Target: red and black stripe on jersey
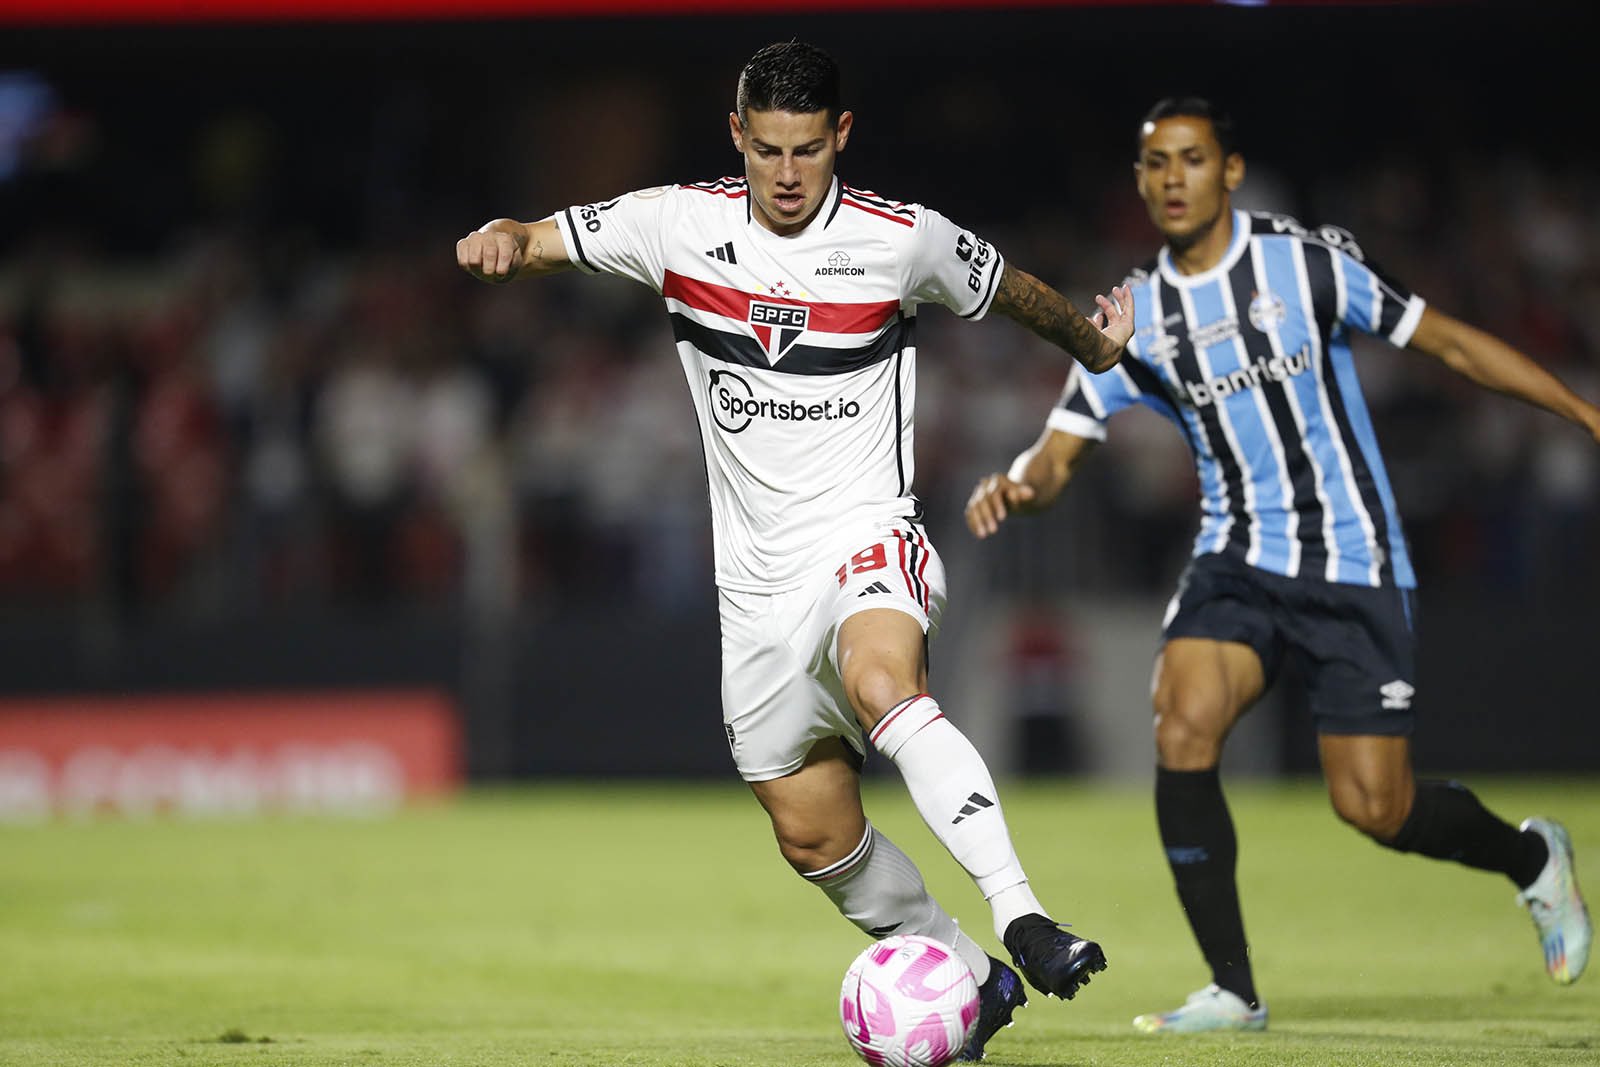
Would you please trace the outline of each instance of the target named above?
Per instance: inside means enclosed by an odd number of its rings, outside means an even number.
[[[680,189],[697,191],[713,195],[719,195],[734,199],[742,198],[748,195],[747,181],[743,178],[723,177],[716,180],[696,183],[680,184]]]
[[[895,535],[899,540],[899,566],[906,583],[909,595],[926,611],[931,607],[929,587],[926,578],[926,571],[930,557],[926,537],[918,527],[914,526],[907,530],[896,530]]]
[[[827,375],[847,373],[889,359],[914,343],[914,318],[903,317],[897,300],[856,303],[827,302],[752,295],[740,290],[690,277],[667,270],[661,295],[727,322],[725,328],[715,327],[669,309],[675,340],[688,343],[711,358],[740,365],[802,375]],[[763,345],[748,330],[749,305],[754,301],[808,308],[808,331],[862,337],[863,344],[852,348],[824,347],[795,342],[775,365]]]
[[[911,205],[890,200],[870,191],[857,189],[841,182],[842,202],[846,205],[908,227],[914,226],[916,221],[916,211]]]

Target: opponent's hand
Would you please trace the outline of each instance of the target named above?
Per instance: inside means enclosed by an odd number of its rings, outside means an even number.
[[[513,234],[497,229],[473,231],[458,241],[456,248],[458,265],[474,277],[491,283],[503,283],[516,278],[524,263],[522,245]]]
[[[1090,319],[1097,328],[1120,347],[1125,347],[1134,333],[1134,304],[1131,288],[1125,285],[1113,287],[1110,298],[1100,294],[1096,294],[1095,301],[1099,308]]]
[[[997,532],[1000,525],[1012,511],[1033,500],[1036,494],[1032,486],[1014,481],[1005,474],[995,473],[982,478],[974,488],[965,509],[965,516],[968,527],[977,538],[983,539]]]

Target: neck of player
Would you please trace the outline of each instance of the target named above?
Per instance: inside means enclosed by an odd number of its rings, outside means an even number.
[[[1216,219],[1203,229],[1179,239],[1169,238],[1168,245],[1172,263],[1181,274],[1190,275],[1203,273],[1215,267],[1221,262],[1232,242],[1234,221],[1231,206],[1225,206]]]

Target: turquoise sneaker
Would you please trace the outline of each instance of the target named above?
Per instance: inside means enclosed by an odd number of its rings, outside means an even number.
[[[1134,1029],[1147,1033],[1196,1033],[1220,1031],[1261,1031],[1266,1029],[1268,1014],[1265,1003],[1253,1009],[1239,996],[1213,983],[1189,996],[1183,1005],[1169,1012],[1140,1015],[1133,1020]]]
[[[1546,972],[1559,984],[1571,984],[1581,976],[1587,964],[1593,933],[1591,921],[1577,883],[1570,835],[1562,825],[1552,820],[1534,817],[1524,821],[1519,828],[1541,834],[1549,847],[1549,859],[1537,880],[1517,895],[1518,902],[1528,910],[1538,931],[1544,954]]]

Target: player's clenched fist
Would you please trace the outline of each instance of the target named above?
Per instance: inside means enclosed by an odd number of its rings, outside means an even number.
[[[503,218],[493,220],[456,242],[458,265],[476,278],[502,284],[513,279],[553,274],[570,269],[572,265],[557,223],[552,217],[528,223]]]
[[[476,278],[492,282],[506,282],[516,277],[523,264],[523,245],[516,234],[497,228],[494,222],[481,229],[470,233],[458,241],[456,246],[458,265]]]
[[[1001,522],[1005,520],[1010,512],[1033,500],[1036,494],[1032,486],[1017,482],[1003,474],[996,473],[983,477],[974,488],[966,506],[965,515],[969,528],[976,537],[983,538],[997,532]]]

